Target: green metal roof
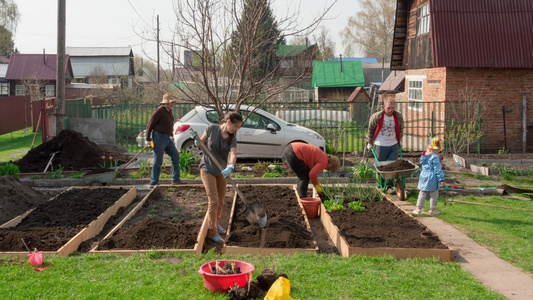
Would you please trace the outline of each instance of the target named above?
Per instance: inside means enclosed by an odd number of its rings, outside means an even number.
[[[313,46],[314,45],[279,45],[276,51],[276,56],[278,57],[293,56],[297,55],[301,52]]]
[[[313,61],[313,67],[312,84],[314,88],[323,87],[351,87],[364,86],[364,77],[362,65],[361,61],[342,61],[342,74],[341,71],[341,61]]]

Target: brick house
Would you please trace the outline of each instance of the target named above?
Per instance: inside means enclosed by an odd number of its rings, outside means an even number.
[[[533,1],[519,0],[397,0],[397,4],[391,60],[391,70],[405,70],[405,96],[407,103],[406,119],[415,120],[421,116],[426,107],[425,102],[442,102],[444,105],[434,112],[439,120],[446,120],[468,116],[466,111],[461,109],[442,109],[448,105],[462,101],[471,102],[478,101],[485,110],[482,114],[481,130],[484,134],[480,141],[482,153],[496,153],[505,147],[512,153],[533,151]],[[428,130],[414,126],[406,135],[415,138],[427,140]],[[443,137],[446,127],[442,126],[437,135]]]

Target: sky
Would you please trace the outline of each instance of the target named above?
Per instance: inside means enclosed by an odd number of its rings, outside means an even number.
[[[155,28],[156,16],[159,15],[161,40],[170,35],[173,13],[171,0],[93,0],[89,1],[74,0],[66,2],[66,47],[132,47],[134,55],[140,55],[146,57],[157,57],[156,42],[144,43],[138,33],[147,28]],[[21,17],[14,38],[14,42],[20,53],[29,54],[43,53],[43,49],[48,53],[53,54],[57,53],[57,0],[16,0]],[[337,0],[321,24],[329,29],[331,34],[330,38],[336,43],[336,52],[341,54],[343,49],[339,32],[343,30],[350,16],[354,16],[357,11],[358,0]],[[308,24],[317,13],[332,4],[335,0],[273,0],[273,12],[275,16],[284,16],[289,6],[289,11],[294,12],[296,5],[300,4],[300,16],[299,21],[303,24]]]

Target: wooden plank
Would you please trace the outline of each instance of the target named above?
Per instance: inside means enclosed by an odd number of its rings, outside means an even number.
[[[61,256],[67,256],[77,250],[80,244],[85,241],[99,234],[102,230],[109,218],[116,214],[116,213],[120,207],[126,207],[136,198],[137,188],[134,186],[119,199],[110,207],[95,220],[82,230],[57,251],[57,254]],[[118,189],[122,187],[95,187],[97,188]]]

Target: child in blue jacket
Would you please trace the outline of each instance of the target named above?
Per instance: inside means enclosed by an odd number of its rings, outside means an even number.
[[[430,142],[426,151],[421,157],[420,162],[422,166],[422,172],[421,170],[418,186],[419,191],[420,189],[415,211],[414,209],[413,214],[421,214],[424,206],[425,200],[429,195],[430,198],[430,209],[429,213],[432,215],[437,215],[441,213],[436,209],[438,196],[439,196],[439,185],[444,183],[444,173],[442,169],[441,160],[440,156],[437,154],[443,149],[443,141],[439,138],[433,138]]]

